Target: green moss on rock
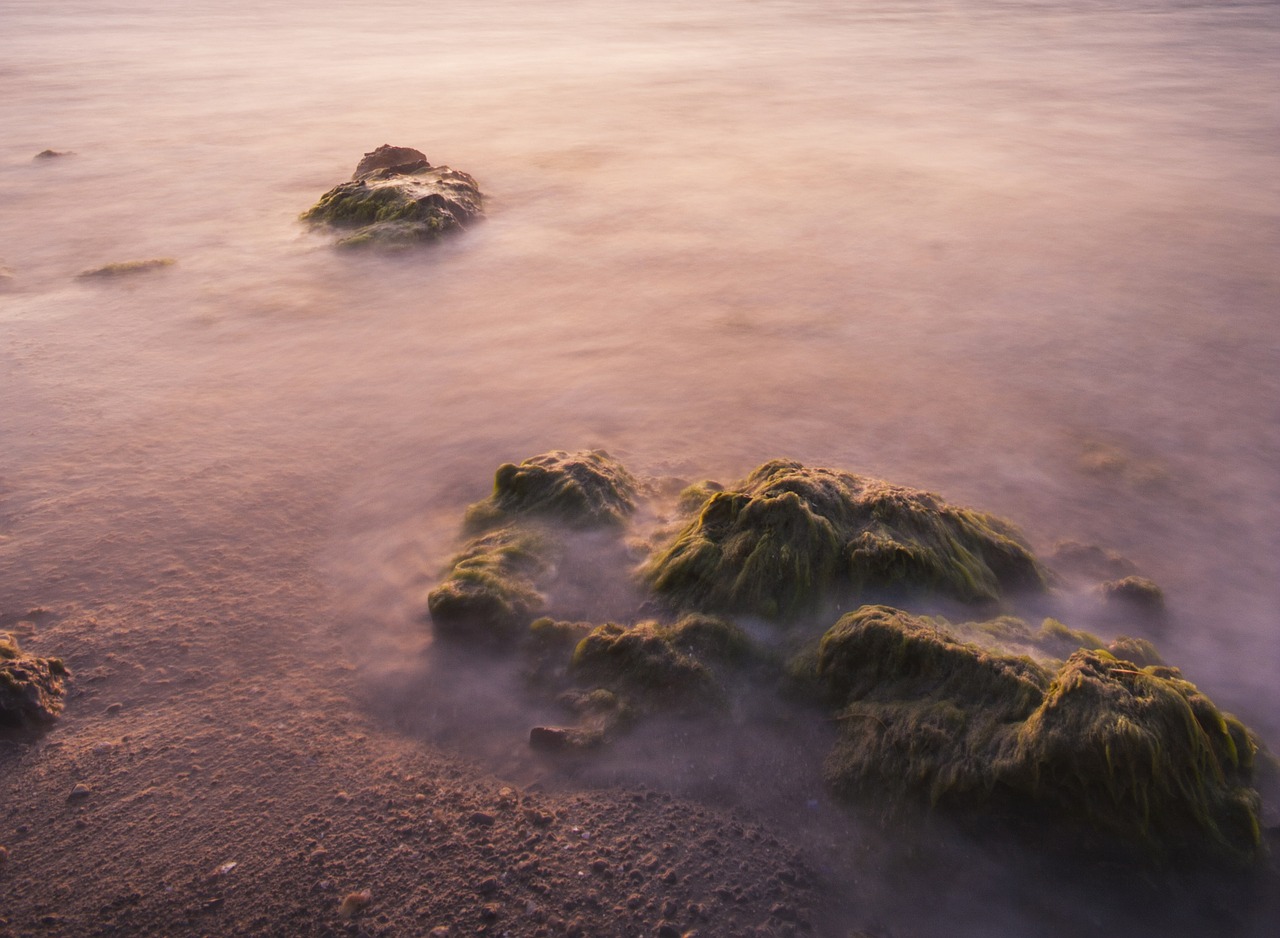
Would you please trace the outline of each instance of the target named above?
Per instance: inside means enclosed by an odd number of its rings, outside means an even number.
[[[620,525],[634,510],[638,485],[629,472],[606,452],[596,450],[574,452],[554,451],[526,459],[518,465],[506,463],[496,471],[493,494],[489,498],[468,509],[467,523],[472,530],[481,530],[522,517],[547,517],[578,528]]]
[[[361,159],[352,180],[332,188],[310,209],[301,216],[304,222],[352,231],[337,242],[340,246],[355,247],[376,245],[393,246],[436,240],[446,234],[461,229],[483,214],[483,197],[475,180],[469,175],[444,166],[432,167],[418,150],[384,145]]]
[[[610,623],[597,627],[578,644],[573,653],[571,673],[582,685],[603,687],[629,701],[638,711],[671,710],[697,713],[721,709],[727,700],[725,689],[717,677],[717,671],[740,664],[752,653],[749,639],[734,624],[699,615],[686,617],[670,626],[648,620],[630,627]]]
[[[1044,590],[1044,573],[1011,524],[986,514],[946,504],[935,495],[831,469],[808,468],[796,462],[777,460],[762,465],[742,482],[723,490],[707,485],[696,515],[668,546],[652,557],[641,572],[653,589],[678,607],[721,612],[742,612],[783,619],[814,610],[824,602],[872,591],[932,592],[967,602],[991,601],[1012,590]]]
[[[1241,724],[1218,709],[1175,669],[1134,664],[1100,649],[1076,651],[1055,670],[1027,658],[998,654],[954,639],[943,620],[918,618],[885,606],[864,607],[842,618],[822,639],[815,670],[829,701],[836,705],[843,736],[826,763],[827,778],[835,791],[848,797],[897,792],[944,806],[1025,808],[1069,825],[1084,823],[1097,834],[1149,848],[1158,854],[1213,855],[1248,862],[1260,851],[1258,794],[1249,786],[1256,744]]]
[[[35,657],[22,652],[15,638],[7,633],[0,633],[0,728],[31,730],[43,727],[54,721],[62,711],[62,698],[65,680],[70,676],[61,659]]]
[[[721,690],[710,669],[695,657],[684,652],[671,642],[662,627],[651,621],[628,627],[610,623],[598,627],[579,643],[573,654],[571,670],[577,680],[585,684],[598,684],[628,697],[646,699],[665,708],[696,710],[708,705],[717,706],[721,700]]]
[[[546,602],[537,585],[549,570],[545,540],[533,532],[502,528],[475,538],[453,560],[450,571],[442,584],[428,595],[428,609],[437,634],[447,638],[472,639],[512,639],[543,612]]]

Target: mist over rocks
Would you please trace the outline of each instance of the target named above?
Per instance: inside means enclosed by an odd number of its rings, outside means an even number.
[[[0,633],[0,729],[34,730],[44,728],[56,720],[63,708],[62,699],[65,681],[70,675],[61,659],[36,657],[22,652],[16,639],[8,633]]]
[[[1187,860],[1246,866],[1265,854],[1254,768],[1270,758],[1255,734],[1221,711],[1141,636],[1102,637],[1049,617],[1034,627],[1019,613],[1041,609],[1059,582],[1007,520],[947,503],[936,495],[841,471],[772,459],[731,487],[708,481],[685,488],[674,505],[643,511],[672,488],[633,475],[608,453],[597,451],[549,452],[496,470],[493,494],[469,508],[461,527],[468,538],[427,600],[437,638],[521,656],[527,692],[561,707],[566,723],[532,727],[528,743],[542,753],[590,753],[652,716],[709,720],[731,734],[739,704],[784,699],[839,727],[838,741],[825,758],[825,781],[834,797],[856,804],[888,803],[894,812],[936,809],[977,817],[1001,830],[1038,830],[1071,842],[1125,850],[1159,863]],[[607,575],[606,564],[627,564],[637,601],[631,614],[594,622],[564,616],[556,601],[568,543],[585,530],[620,546],[584,575]],[[1072,545],[1062,552],[1092,573],[1128,569],[1102,548]],[[1117,591],[1139,593],[1136,613],[1160,595],[1154,583],[1131,575]],[[940,602],[979,614],[954,623],[935,614]],[[1126,621],[1140,632],[1149,619],[1136,614]],[[1099,614],[1102,625],[1124,624]]]
[[[404,247],[418,243],[428,243],[462,229],[483,215],[483,197],[473,176],[444,166],[432,166],[419,150],[385,144],[362,156],[350,181],[335,186],[300,218],[314,226],[329,226],[342,234],[336,244],[342,247]]]

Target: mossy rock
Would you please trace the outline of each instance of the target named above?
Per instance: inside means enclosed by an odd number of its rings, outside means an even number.
[[[673,711],[700,713],[722,710],[727,702],[726,691],[716,673],[741,664],[753,653],[749,638],[731,623],[705,616],[688,616],[669,626],[648,620],[629,627],[611,623],[597,627],[576,646],[569,671],[581,685],[607,688],[639,711]]]
[[[474,539],[454,559],[445,581],[428,595],[428,609],[437,634],[445,638],[480,640],[509,640],[520,637],[521,631],[544,612],[545,599],[537,586],[550,570],[546,540],[534,532],[509,528],[489,532]]]
[[[42,658],[24,654],[13,636],[0,633],[0,728],[27,730],[39,729],[53,722],[61,712],[65,680],[69,677],[69,672],[59,658]]]
[[[796,462],[777,460],[762,465],[743,481],[725,490],[711,484],[686,491],[686,502],[705,492],[693,518],[668,546],[650,559],[641,573],[654,590],[678,608],[747,613],[782,620],[815,610],[823,604],[872,592],[937,594],[966,602],[994,601],[1010,591],[1045,590],[1045,574],[1011,523],[980,512],[948,505],[935,495],[831,469],[808,468]]]
[[[529,458],[517,465],[506,463],[497,469],[492,496],[468,509],[467,524],[473,530],[481,530],[522,517],[541,517],[553,519],[575,528],[618,526],[634,512],[638,485],[629,472],[606,452],[595,450],[574,452],[554,451]]]
[[[1174,668],[1142,666],[1099,649],[1079,649],[1057,667],[956,641],[944,620],[919,618],[888,607],[864,607],[842,618],[822,639],[814,670],[842,725],[841,739],[827,760],[826,773],[833,790],[846,797],[882,797],[886,791],[920,798],[935,806],[1025,811],[1068,828],[1082,826],[1105,840],[1145,848],[1160,856],[1213,857],[1248,862],[1260,853],[1259,800],[1250,783],[1256,743],[1238,720],[1222,713]]]
[[[1015,748],[998,773],[1000,783],[1091,821],[1095,827],[1185,855],[1209,852],[1248,862],[1261,850],[1259,796],[1251,786],[1256,743],[1238,720],[1222,712],[1176,669],[1158,666],[1140,668],[1103,650],[1079,651],[1067,660],[1036,711],[1018,728]]]
[[[1165,603],[1163,591],[1155,582],[1145,577],[1133,575],[1102,583],[1099,589],[1103,600],[1109,608],[1121,615],[1136,615],[1147,619],[1162,617],[1165,611]]]
[[[449,233],[460,230],[483,214],[483,197],[473,177],[445,166],[432,167],[421,152],[414,149],[384,145],[361,159],[352,180],[332,188],[300,218],[307,223],[351,231],[338,241],[344,247],[383,246],[393,247],[436,240]]]

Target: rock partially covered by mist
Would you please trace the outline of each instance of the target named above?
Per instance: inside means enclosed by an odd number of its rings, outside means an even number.
[[[695,515],[670,545],[649,560],[643,575],[655,591],[677,607],[752,614],[787,620],[831,602],[871,592],[936,594],[966,602],[994,601],[1011,591],[1043,591],[1046,576],[1012,524],[990,515],[946,504],[935,495],[831,469],[809,468],[794,461],[774,460],[759,467],[743,481],[727,489],[711,483],[691,492]]]
[[[314,225],[325,225],[346,232],[338,241],[339,246],[400,246],[433,241],[460,229],[483,214],[483,196],[471,175],[442,166],[433,167],[419,150],[385,144],[361,158],[352,179],[329,190],[301,219]]]
[[[524,637],[524,630],[547,610],[542,586],[554,577],[567,531],[597,528],[613,531],[634,511],[637,483],[623,466],[603,451],[556,451],[528,458],[518,465],[504,464],[496,472],[492,496],[469,507],[465,528],[474,535],[452,562],[443,583],[428,595],[428,609],[438,635],[447,638],[498,638],[510,642]]]
[[[489,498],[470,507],[467,516],[468,526],[478,530],[521,517],[543,517],[577,528],[618,525],[634,512],[638,484],[629,472],[606,452],[597,450],[576,452],[554,451],[529,458],[518,464],[504,464],[496,471],[493,494]]]
[[[1023,811],[1063,828],[1081,825],[1106,838],[1143,847],[1161,856],[1218,857],[1247,863],[1260,853],[1259,797],[1252,787],[1256,743],[1240,722],[1221,712],[1175,669],[1125,660],[1101,649],[1077,649],[1065,662],[1047,664],[957,641],[943,620],[916,617],[886,606],[866,606],[843,617],[821,640],[814,671],[827,699],[836,706],[843,735],[827,762],[827,779],[836,792],[849,797],[882,797],[886,791],[915,797],[936,806]]]
[[[62,661],[56,658],[41,658],[22,653],[14,636],[0,633],[0,728],[29,730],[41,728],[54,721],[61,712],[64,683],[69,674]]]
[[[444,638],[474,640],[510,639],[520,635],[522,629],[541,615],[546,601],[537,586],[549,569],[546,540],[533,532],[502,528],[471,540],[454,559],[445,581],[428,595],[428,609],[437,635]]]
[[[560,701],[576,716],[577,724],[569,727],[535,727],[529,736],[532,747],[548,751],[588,750],[607,743],[644,715],[660,713],[702,717],[727,711],[729,699],[728,680],[757,654],[745,632],[724,619],[694,614],[667,625],[650,619],[631,626],[609,623],[593,628],[574,645],[566,678],[576,686],[560,695]],[[536,622],[533,629],[540,634],[540,644],[550,640],[562,643],[564,638],[577,632],[581,624],[543,622],[541,630]]]
[[[1135,616],[1147,619],[1161,619],[1165,612],[1165,603],[1163,591],[1156,583],[1147,578],[1135,575],[1102,583],[1100,589],[1101,597],[1110,610],[1124,616]]]
[[[655,621],[645,621],[629,627],[611,623],[596,628],[575,647],[570,670],[579,683],[605,688],[647,710],[680,710],[698,713],[724,705],[726,691],[716,675],[717,671],[743,662],[751,653],[751,642],[739,628],[725,620],[694,614],[667,626]]]

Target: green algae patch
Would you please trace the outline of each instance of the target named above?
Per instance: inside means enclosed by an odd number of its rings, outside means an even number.
[[[454,559],[445,581],[428,595],[428,609],[437,634],[445,638],[482,640],[518,638],[524,628],[544,610],[546,600],[537,587],[549,570],[546,540],[534,532],[503,528],[475,538]]]
[[[920,618],[885,606],[866,606],[842,618],[821,640],[812,672],[841,724],[841,738],[826,762],[826,777],[834,792],[848,798],[883,798],[886,792],[947,808],[1023,810],[1062,826],[1082,825],[1104,838],[1145,848],[1158,856],[1209,857],[1249,863],[1261,850],[1258,795],[1251,786],[1256,743],[1240,722],[1221,712],[1175,669],[1123,660],[1102,649],[1081,649],[1053,667],[1026,657],[998,653],[955,639],[945,620]]]
[[[0,633],[0,729],[34,730],[42,728],[53,722],[61,713],[65,679],[69,678],[69,672],[59,658],[41,658],[23,653],[14,637],[7,633]]]
[[[432,166],[421,152],[411,148],[383,146],[363,156],[351,180],[328,190],[313,207],[302,214],[300,219],[312,225],[324,225],[344,232],[337,245],[350,248],[375,246],[394,247],[433,241],[463,228],[483,215],[483,198],[474,177],[446,166]]]
[[[1045,574],[1011,523],[980,512],[949,505],[935,495],[831,469],[808,468],[794,461],[774,460],[759,467],[743,481],[726,489],[710,484],[686,491],[686,504],[703,494],[690,522],[642,568],[642,576],[654,591],[678,608],[745,613],[786,620],[818,608],[823,604],[872,592],[935,594],[970,603],[994,601],[1011,591],[1042,591],[1046,586]]]
[[[175,259],[166,257],[113,263],[98,268],[88,269],[77,274],[77,279],[110,279],[135,275],[163,269],[177,264]]]
[[[635,511],[638,483],[620,463],[602,450],[576,452],[555,451],[529,458],[518,464],[505,463],[496,471],[493,492],[489,498],[470,507],[467,514],[467,526],[473,530],[482,530],[517,518],[534,516],[552,519],[574,528],[618,526]]]

